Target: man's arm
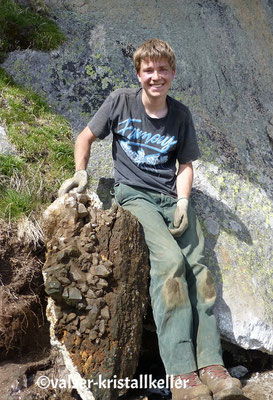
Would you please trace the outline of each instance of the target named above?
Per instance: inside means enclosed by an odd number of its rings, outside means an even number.
[[[177,191],[177,195],[178,199],[182,198],[186,198],[189,199],[191,191],[193,180],[193,169],[192,162],[184,164],[179,164],[179,168],[178,170],[176,182]]]
[[[175,237],[181,236],[188,227],[188,218],[187,213],[188,207],[188,203],[191,191],[193,180],[193,171],[192,162],[184,164],[180,164],[178,170],[176,183],[178,200],[176,209],[174,215],[173,228],[170,229],[171,234]]]
[[[96,140],[96,136],[93,133],[88,126],[78,135],[75,143],[74,156],[75,164],[75,168],[76,172],[72,178],[68,179],[63,183],[58,192],[59,197],[70,191],[71,189],[76,188],[78,193],[82,193],[86,189],[88,182],[88,175],[86,169],[90,155],[90,151],[92,143]]]
[[[96,140],[96,137],[87,125],[86,127],[78,136],[75,143],[74,155],[75,165],[75,169],[76,171],[81,170],[85,170],[90,157],[90,151],[92,143]]]

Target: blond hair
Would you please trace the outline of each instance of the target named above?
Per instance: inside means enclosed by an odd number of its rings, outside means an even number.
[[[175,71],[175,55],[173,50],[169,44],[159,39],[152,38],[147,40],[139,47],[137,49],[134,53],[134,65],[137,72],[139,73],[141,64],[141,61],[145,59],[149,59],[153,61],[157,60],[161,58],[166,58],[168,61],[172,70]]]

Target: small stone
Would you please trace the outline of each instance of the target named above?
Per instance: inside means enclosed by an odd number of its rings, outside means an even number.
[[[81,302],[77,304],[76,307],[78,310],[85,310],[86,308],[86,304],[82,302]]]
[[[91,234],[93,231],[91,223],[87,223],[87,225],[86,223],[84,227],[83,227],[81,235],[82,235],[89,238]]]
[[[96,299],[97,297],[93,290],[91,289],[89,289],[86,294],[86,297],[90,299]]]
[[[99,310],[97,306],[96,305],[95,303],[90,310],[88,314],[87,318],[89,322],[90,326],[94,326],[96,322],[97,318],[99,314]]]
[[[85,204],[80,203],[78,206],[78,216],[79,218],[83,218],[87,216],[88,215],[88,211],[84,205]]]
[[[48,295],[52,296],[57,295],[61,293],[62,289],[61,283],[58,281],[48,281],[50,282],[46,282],[45,286],[45,290]]]
[[[106,267],[112,267],[113,265],[113,263],[109,260],[107,260],[103,262],[103,265]]]
[[[88,286],[86,282],[82,283],[81,283],[77,285],[79,290],[83,293],[86,293],[88,290]]]
[[[110,315],[108,306],[106,306],[101,310],[101,314],[102,318],[107,320],[110,319]]]
[[[61,284],[65,285],[65,286],[70,284],[71,283],[70,279],[69,279],[66,277],[58,277],[58,281],[62,283]]]
[[[97,266],[99,263],[99,261],[97,253],[96,253],[94,254],[93,254],[92,258],[92,262],[93,266]]]
[[[105,331],[105,321],[103,320],[101,320],[99,324],[99,332],[103,335]]]
[[[67,329],[69,332],[73,332],[76,331],[77,328],[75,328],[77,327],[73,325],[69,325],[67,328]]]
[[[70,245],[72,246],[68,246],[65,250],[67,253],[69,257],[76,258],[80,256],[81,254],[80,250],[79,249],[76,245]]]
[[[106,287],[108,287],[108,282],[104,279],[100,278],[96,285],[96,286],[98,289],[102,289]]]
[[[69,293],[68,288],[65,288],[63,291],[62,296],[65,300],[69,298]]]
[[[102,215],[102,219],[106,222],[110,224],[111,222],[112,224],[113,219],[110,217],[106,215]]]
[[[95,301],[96,304],[99,309],[101,309],[105,304],[105,299],[103,298],[97,298]]]
[[[88,195],[83,193],[84,194],[78,194],[78,201],[83,204],[86,204],[87,203],[89,199]]]
[[[71,288],[69,288],[69,301],[73,302],[74,303],[80,302],[82,300],[82,296],[80,291],[77,288],[73,287]]]
[[[66,319],[67,323],[69,323],[75,319],[77,317],[75,313],[71,313],[67,315]]]
[[[248,373],[248,369],[245,367],[241,365],[234,367],[228,369],[228,371],[232,377],[239,379],[246,375]]]
[[[96,275],[100,277],[106,277],[110,275],[111,273],[105,266],[100,264],[101,265],[92,266],[90,272],[94,275]]]
[[[103,296],[104,292],[103,289],[98,289],[100,290],[96,290],[95,293],[97,297],[99,297]]]
[[[92,330],[91,332],[90,330],[89,339],[91,340],[95,340],[97,337],[97,332],[96,332]]]
[[[79,269],[79,268],[74,265],[70,268],[70,273],[71,279],[79,283],[85,283],[86,281],[86,274]]]
[[[57,275],[59,276],[61,272],[65,272],[66,274],[66,270],[65,267],[61,264],[56,264],[54,265],[50,265],[49,267],[45,267],[45,270],[47,274],[52,275]],[[54,260],[49,260],[47,261],[51,264],[54,263]]]
[[[79,329],[81,333],[82,331],[82,333],[86,331],[86,329],[90,328],[89,323],[90,322],[86,319],[82,320],[84,321],[81,321],[80,327]]]
[[[92,253],[94,250],[94,244],[92,243],[88,243],[84,246],[84,250],[88,253]]]
[[[93,278],[95,277],[93,276],[90,272],[86,274],[86,280],[89,285],[93,284],[95,283]]]

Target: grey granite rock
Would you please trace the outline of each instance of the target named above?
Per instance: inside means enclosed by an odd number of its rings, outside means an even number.
[[[177,57],[176,75],[171,94],[191,108],[198,134],[202,155],[201,160],[195,162],[195,181],[192,199],[204,229],[206,240],[206,263],[213,272],[217,285],[217,302],[215,310],[223,338],[245,347],[273,353],[272,323],[273,285],[272,277],[273,181],[273,154],[272,131],[273,97],[272,87],[273,77],[273,6],[272,1],[264,0],[248,2],[241,0],[200,1],[196,0],[153,0],[140,7],[135,3],[124,0],[116,0],[114,8],[109,0],[100,2],[93,0],[46,0],[46,5],[67,36],[67,42],[58,49],[49,53],[27,50],[14,52],[4,61],[4,66],[18,82],[41,93],[57,111],[70,119],[76,136],[111,91],[119,87],[138,85],[132,64],[132,54],[137,45],[148,37],[159,37],[169,42],[175,50]],[[92,178],[92,188],[98,192],[106,205],[112,204],[110,194],[113,172],[111,157],[111,137],[95,142],[89,167]],[[90,216],[92,229],[97,229],[96,214]]]

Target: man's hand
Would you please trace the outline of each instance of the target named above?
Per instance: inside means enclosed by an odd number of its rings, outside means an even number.
[[[88,175],[86,170],[82,169],[75,172],[73,178],[68,179],[64,181],[64,182],[61,186],[58,192],[58,197],[60,197],[66,193],[68,193],[71,189],[76,188],[77,188],[77,193],[82,193],[86,189],[88,182]]]
[[[180,198],[177,203],[177,206],[174,213],[174,223],[173,221],[174,228],[169,229],[171,233],[174,237],[180,237],[188,227],[188,218],[187,214],[188,206],[188,199],[186,198]]]

